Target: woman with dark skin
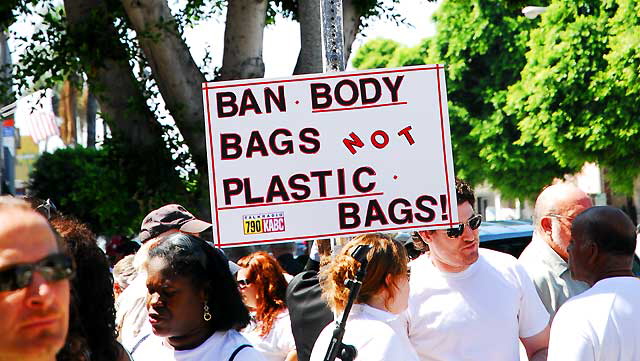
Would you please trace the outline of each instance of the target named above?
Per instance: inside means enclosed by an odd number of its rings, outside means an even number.
[[[142,337],[131,353],[136,361],[150,360],[155,361],[175,360],[194,361],[198,360],[243,361],[263,360],[263,358],[237,330],[246,327],[250,319],[248,311],[243,304],[235,281],[229,270],[228,263],[219,250],[215,249],[203,240],[195,236],[181,233],[174,233],[159,241],[149,252],[149,258],[146,266],[148,295],[147,304],[152,333]]]

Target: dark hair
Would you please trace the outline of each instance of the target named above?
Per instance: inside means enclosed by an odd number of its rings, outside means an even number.
[[[635,227],[629,217],[620,209],[609,206],[597,206],[588,209],[578,215],[572,223],[572,234],[574,239],[590,240],[596,244],[599,250],[612,255],[629,256],[633,256],[636,246],[636,240]]]
[[[465,202],[469,202],[472,207],[475,207],[475,196],[474,192],[472,188],[468,183],[461,179],[457,178],[455,180],[456,191],[457,205],[461,205]],[[426,243],[418,233],[419,232],[413,232],[412,237],[413,244],[413,248],[418,252],[423,253],[428,251],[428,246]]]
[[[473,208],[475,205],[475,197],[474,192],[471,186],[462,179],[456,178],[455,182],[456,188],[457,205],[460,205],[468,201]]]
[[[76,266],[75,276],[71,281],[71,302],[69,328],[66,346],[57,355],[57,361],[85,359],[89,354],[92,361],[111,361],[117,359],[121,350],[116,340],[115,321],[115,311],[113,289],[113,282],[107,257],[97,245],[95,236],[86,225],[73,218],[59,215],[51,220],[51,225],[61,236],[66,247],[74,259]]]
[[[229,269],[228,261],[221,251],[210,245],[200,238],[189,234],[175,233],[166,237],[149,250],[149,260],[157,256],[166,261],[173,275],[189,279],[196,288],[205,289],[207,304],[213,317],[208,323],[213,332],[220,330],[239,329],[246,327],[250,320],[249,313],[243,302],[236,283]]]
[[[283,269],[274,257],[263,251],[259,251],[244,257],[237,262],[239,266],[248,270],[247,279],[255,284],[257,293],[256,319],[258,324],[257,327],[260,336],[264,337],[270,332],[275,322],[277,317],[286,307],[286,295],[287,283],[285,278]]]

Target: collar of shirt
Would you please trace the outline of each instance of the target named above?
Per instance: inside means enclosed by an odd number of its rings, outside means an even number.
[[[382,321],[388,323],[398,318],[398,315],[382,310],[372,307],[367,304],[354,304],[349,315],[349,318],[354,317],[365,319],[370,319]]]
[[[545,264],[558,276],[560,276],[564,273],[568,271],[568,266],[567,262],[558,255],[547,243],[547,242],[534,232],[532,239],[531,244],[534,249],[536,254],[540,255],[540,260]]]

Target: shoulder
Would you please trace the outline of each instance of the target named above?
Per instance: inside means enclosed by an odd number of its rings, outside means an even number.
[[[223,360],[228,360],[234,355],[234,361],[247,361],[251,360],[262,361],[263,359],[262,355],[256,350],[253,347],[249,340],[235,330],[229,330],[225,332],[220,352],[215,354],[218,356],[223,356]]]

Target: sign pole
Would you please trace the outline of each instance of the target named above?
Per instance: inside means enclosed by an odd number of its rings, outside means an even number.
[[[345,70],[344,47],[343,18],[343,11],[342,0],[321,0],[322,35],[323,43],[323,63],[325,72],[340,72]]]

